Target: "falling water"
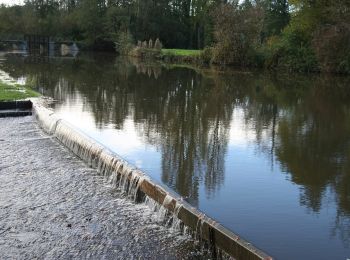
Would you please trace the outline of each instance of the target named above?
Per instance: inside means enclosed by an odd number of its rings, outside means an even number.
[[[34,110],[36,111],[37,119],[44,130],[46,132],[49,134],[53,135],[55,133],[57,125],[61,120],[57,118],[53,112],[43,107],[39,106],[34,106]]]
[[[128,164],[127,162],[111,152],[107,149],[93,140],[75,131],[74,127],[63,121],[56,118],[54,114],[43,108],[36,106],[37,116],[40,123],[45,130],[56,137],[62,143],[91,167],[96,169],[104,177],[108,184],[117,190],[126,197],[136,202],[142,201],[155,213],[155,217],[158,222],[167,227],[170,231],[197,241],[202,249],[202,253],[207,254],[205,248],[213,248],[217,252],[214,244],[205,247],[203,237],[203,224],[208,221],[204,214],[200,215],[196,226],[194,230],[184,225],[179,216],[180,213],[184,206],[181,198],[176,198],[167,192],[161,204],[139,190],[146,179],[148,183],[152,183],[144,173]],[[152,187],[157,190],[157,186]],[[219,255],[215,253],[215,256]]]
[[[178,218],[179,213],[183,205],[177,202],[175,208],[173,212],[167,209],[167,206],[174,201],[174,198],[168,194],[167,194],[162,204],[160,204],[151,198],[147,196],[146,197],[144,202],[152,211],[156,213],[156,217],[158,221],[164,225],[169,228],[170,231],[177,233],[181,235],[185,235],[187,236],[191,234],[190,229],[184,225],[182,221]]]
[[[49,139],[36,126],[31,116],[27,118],[1,119],[0,137],[5,140],[0,140],[0,173],[1,177],[0,192],[0,253],[0,259],[29,259],[33,258],[62,259],[151,259],[156,256],[160,259],[183,259],[190,255],[199,253],[193,243],[185,238],[169,232],[167,228],[158,225],[154,218],[154,214],[143,204],[136,204],[117,193],[109,185],[104,185],[107,179],[102,176],[96,176],[96,171],[89,169],[59,144],[52,135]]]
[[[99,145],[94,141],[72,130],[72,127],[63,121],[56,121],[55,125],[49,127],[60,141],[78,156],[86,162],[90,167],[97,168],[100,174],[104,176],[109,184],[127,197],[135,201],[136,201],[138,192],[142,183],[147,177],[140,171],[130,166],[127,162],[108,151],[103,147]],[[169,227],[170,230],[184,235],[189,233],[189,229],[184,227],[183,222],[177,217],[182,207],[182,204],[176,201],[171,195],[167,194],[164,199],[163,204],[158,203],[148,196],[145,196],[144,203],[148,205],[156,214],[158,221]],[[174,200],[176,204],[172,213],[168,208],[169,206]]]

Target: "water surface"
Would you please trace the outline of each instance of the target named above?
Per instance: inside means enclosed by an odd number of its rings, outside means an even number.
[[[41,58],[22,55],[8,55],[2,58],[0,68],[14,78],[35,85],[42,94],[54,98],[53,107],[57,113],[83,131],[145,171],[155,180],[172,188],[192,204],[227,227],[278,259],[346,259],[350,257],[350,78],[310,75],[275,75],[259,72],[238,72],[228,71],[224,73],[189,68],[185,66],[164,66],[140,62],[110,55],[89,55],[81,54],[74,58]]]

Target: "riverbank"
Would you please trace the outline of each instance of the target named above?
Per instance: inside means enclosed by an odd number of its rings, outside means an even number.
[[[149,61],[155,60],[162,61],[169,64],[174,63],[180,63],[198,65],[203,64],[202,51],[200,50],[175,49],[161,49],[151,48],[139,47],[137,46],[127,53],[127,57],[128,56],[145,60],[151,60]]]
[[[177,49],[162,49],[161,52],[161,60],[162,60],[168,63],[178,63],[195,64],[193,65],[199,64],[203,64],[203,61],[201,55],[202,51],[201,50],[197,50]]]
[[[174,49],[163,49],[159,50],[151,48],[135,47],[129,52],[128,56],[139,58],[148,61],[158,60],[169,65],[176,64],[191,65],[202,68],[209,68],[218,71],[234,69],[235,70],[255,70],[259,69],[274,72],[308,74],[343,75],[349,75],[349,69],[324,70],[316,66],[309,68],[295,65],[291,66],[276,62],[270,62],[268,55],[252,55],[247,63],[243,65],[235,62],[228,62],[223,58],[219,60],[214,48],[205,48],[202,50]]]

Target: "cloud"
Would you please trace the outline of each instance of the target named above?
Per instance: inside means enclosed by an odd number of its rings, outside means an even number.
[[[0,4],[10,5],[23,4],[23,0],[0,0]]]

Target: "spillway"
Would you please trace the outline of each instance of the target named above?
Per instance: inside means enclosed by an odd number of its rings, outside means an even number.
[[[35,114],[43,129],[48,133],[56,138],[70,150],[106,178],[113,187],[135,202],[145,202],[151,206],[163,223],[171,229],[184,234],[189,234],[197,240],[208,251],[212,258],[217,258],[227,254],[237,259],[272,259],[271,257],[251,244],[202,213],[183,200],[180,196],[160,184],[153,181],[147,175],[124,160],[104,146],[98,143],[81,132],[67,122],[59,118],[50,110],[40,103],[40,101],[36,101],[33,106]]]
[[[73,154],[63,147],[54,136],[45,134],[38,126],[37,121],[31,116],[26,117],[0,118],[0,259],[151,259],[155,257],[159,259],[183,259],[199,257],[203,255],[200,248],[192,245],[191,237],[172,232],[158,220],[158,214],[143,203],[136,204],[126,197],[133,197],[132,193],[127,194],[119,192],[115,189],[115,183],[113,178],[107,179],[89,167]]]

